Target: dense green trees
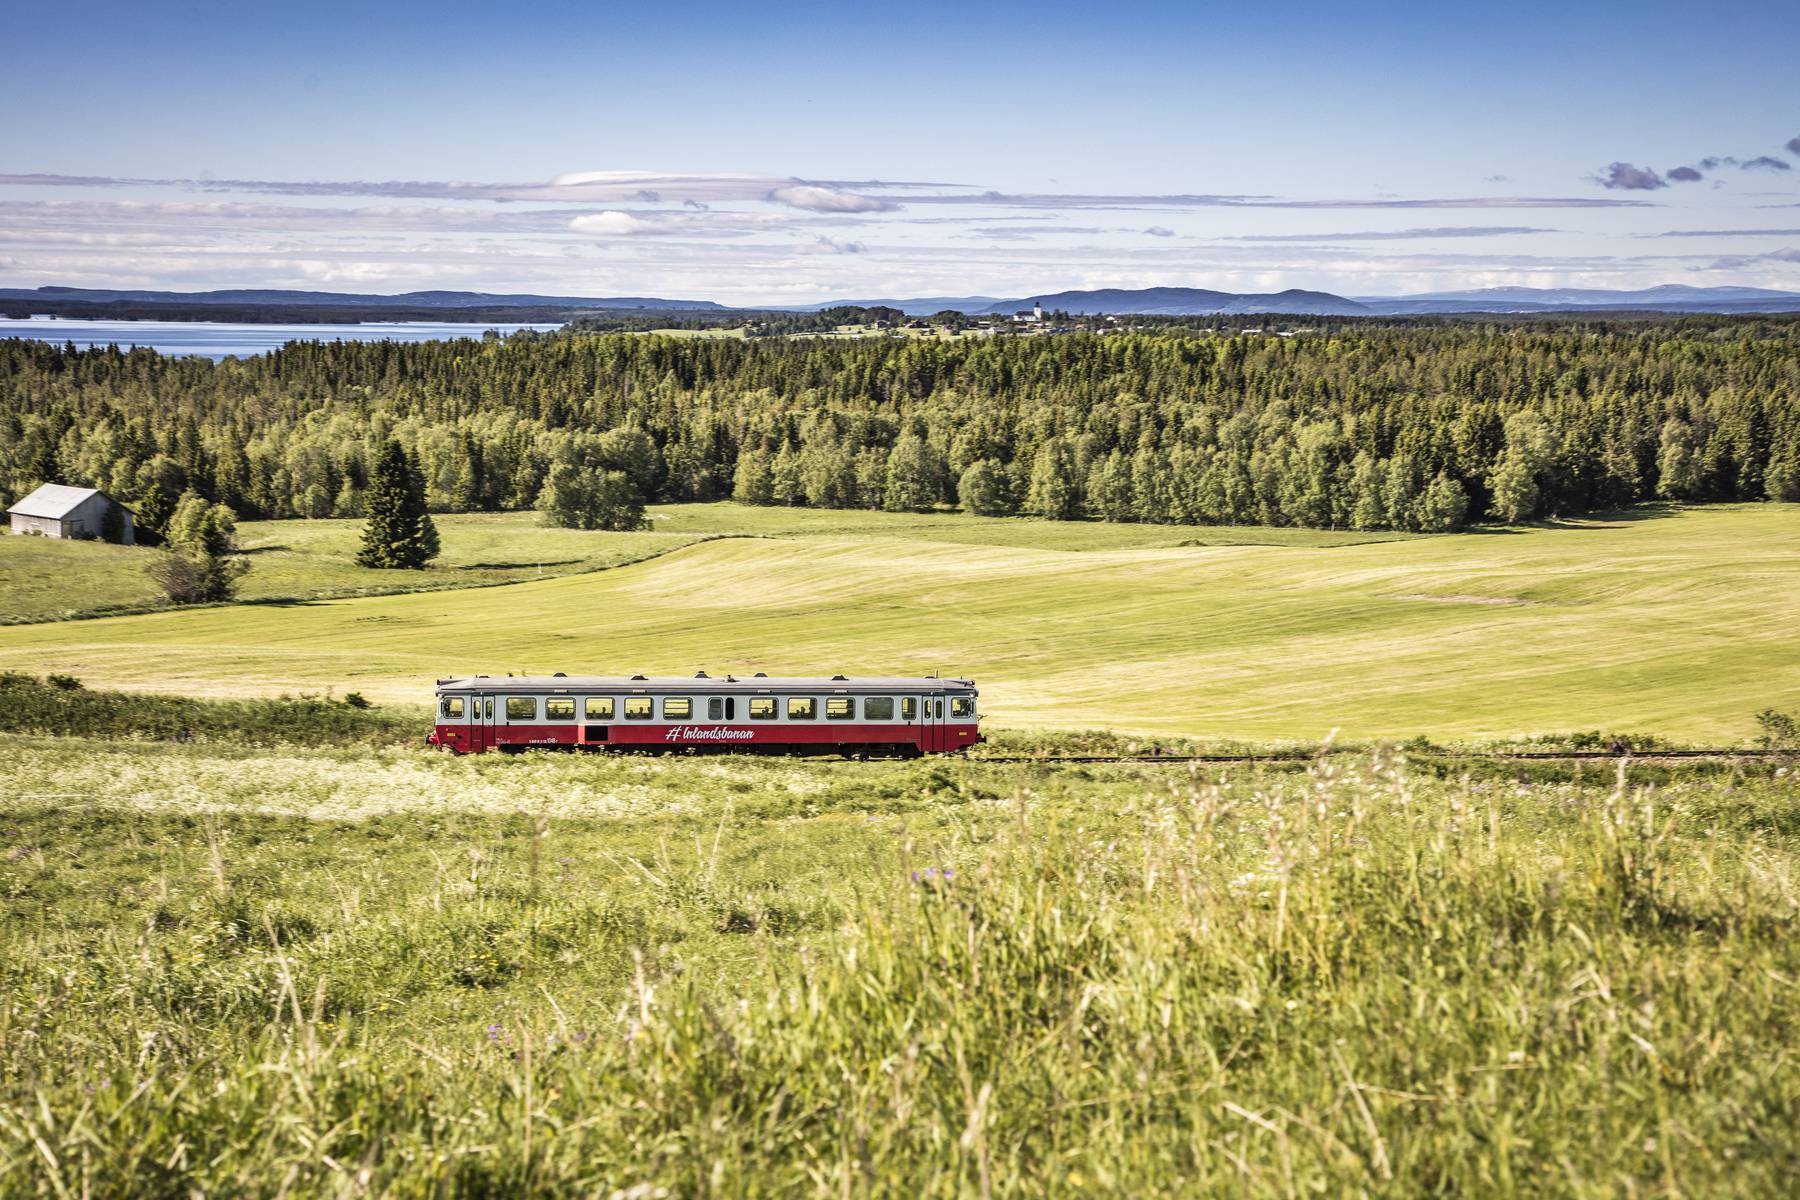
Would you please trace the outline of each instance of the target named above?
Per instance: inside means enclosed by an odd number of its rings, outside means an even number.
[[[421,569],[440,551],[438,534],[426,508],[423,482],[415,465],[398,441],[388,440],[377,452],[365,502],[368,513],[356,562],[363,567]]]
[[[12,499],[44,479],[100,486],[134,506],[149,537],[166,526],[184,490],[258,517],[372,514],[376,462],[391,439],[411,457],[428,508],[463,512],[539,507],[553,519],[598,520],[590,498],[603,491],[626,516],[646,502],[734,497],[747,503],[909,509],[954,502],[983,513],[1179,523],[1261,523],[1349,528],[1437,529],[1468,521],[1525,520],[1613,508],[1660,496],[1687,501],[1800,499],[1800,320],[1688,318],[1629,322],[1332,322],[1290,338],[1186,332],[936,341],[692,340],[621,334],[419,344],[296,343],[265,357],[224,362],[0,341],[0,499]]]

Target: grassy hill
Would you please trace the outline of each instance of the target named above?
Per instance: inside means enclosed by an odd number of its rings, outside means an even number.
[[[1094,727],[1223,738],[1313,738],[1336,726],[1351,736],[1480,737],[1596,727],[1710,741],[1747,737],[1757,708],[1800,706],[1800,647],[1791,618],[1800,600],[1800,509],[1765,505],[1646,512],[1537,528],[1354,544],[1345,536],[767,510],[714,505],[667,508],[654,534],[674,545],[733,525],[757,538],[704,541],[619,569],[475,590],[203,609],[0,630],[0,669],[65,672],[106,685],[217,696],[354,689],[388,702],[419,703],[437,674],[553,670],[920,672],[971,674],[981,683],[990,721],[1020,727]],[[1212,536],[1227,540],[1261,536],[1275,545],[1180,545]],[[523,559],[498,544],[483,557],[517,565]],[[297,545],[308,528],[286,524],[283,544]],[[322,543],[351,536],[319,527]]]

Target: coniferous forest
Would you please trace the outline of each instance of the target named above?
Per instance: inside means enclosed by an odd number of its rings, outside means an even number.
[[[390,438],[404,446],[438,512],[540,507],[554,474],[589,468],[646,502],[734,498],[749,503],[914,510],[952,503],[978,513],[1184,524],[1231,523],[1428,531],[1622,508],[1643,500],[1800,500],[1800,319],[1668,318],[1651,321],[1332,322],[1291,336],[1190,330],[928,341],[791,339],[734,340],[567,333],[429,343],[294,343],[268,356],[222,361],[0,341],[0,497],[10,501],[44,480],[101,487],[136,508],[140,528],[160,529],[187,490],[253,518],[361,516],[378,454]]]

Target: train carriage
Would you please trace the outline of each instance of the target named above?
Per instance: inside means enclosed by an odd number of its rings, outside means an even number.
[[[658,751],[914,756],[962,751],[980,741],[975,683],[967,679],[731,676],[713,677],[701,672],[692,677],[476,676],[438,680],[435,728],[426,741],[459,754],[535,750],[607,752]]]

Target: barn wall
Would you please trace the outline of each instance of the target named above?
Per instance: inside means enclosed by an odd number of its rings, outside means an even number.
[[[16,534],[36,534],[49,537],[60,537],[64,536],[60,522],[55,519],[12,514],[11,519],[11,531]]]

